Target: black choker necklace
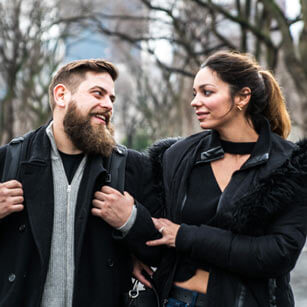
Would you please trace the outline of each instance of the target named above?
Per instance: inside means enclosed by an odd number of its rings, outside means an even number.
[[[222,147],[225,153],[236,154],[240,154],[242,155],[247,154],[251,154],[252,151],[256,143],[257,142],[233,142],[222,140],[220,140],[221,144]]]

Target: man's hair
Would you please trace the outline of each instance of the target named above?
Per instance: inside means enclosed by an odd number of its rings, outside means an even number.
[[[55,104],[53,92],[54,87],[59,84],[63,84],[73,93],[76,91],[80,84],[85,78],[85,74],[88,72],[104,73],[108,73],[111,77],[114,82],[118,76],[118,71],[116,67],[112,63],[102,59],[85,59],[71,62],[60,68],[59,70],[52,79],[49,88],[49,101],[51,110],[54,110]]]

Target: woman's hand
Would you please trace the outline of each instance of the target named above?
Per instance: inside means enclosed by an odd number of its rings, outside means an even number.
[[[150,277],[153,275],[153,272],[151,268],[143,263],[134,256],[132,254],[133,264],[133,273],[132,271],[133,276],[137,279],[143,284],[147,287],[152,288],[150,281],[147,278]],[[147,272],[148,276],[144,276],[144,271]]]
[[[175,247],[175,244],[176,238],[180,225],[174,223],[167,219],[162,218],[156,219],[157,218],[152,218],[155,228],[162,234],[162,238],[159,239],[146,242],[147,246],[153,246],[166,245],[170,247]]]

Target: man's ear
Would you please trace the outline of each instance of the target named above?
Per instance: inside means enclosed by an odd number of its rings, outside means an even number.
[[[240,108],[242,109],[246,107],[248,104],[250,100],[251,96],[251,89],[249,87],[245,87],[240,90],[240,91],[237,95],[235,99],[235,105]]]
[[[61,108],[65,108],[68,101],[70,101],[71,95],[70,91],[67,88],[64,84],[57,84],[54,88],[53,90],[54,100],[57,107]]]

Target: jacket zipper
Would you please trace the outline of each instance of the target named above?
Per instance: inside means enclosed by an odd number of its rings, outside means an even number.
[[[68,254],[70,251],[67,240],[69,239],[69,224],[70,224],[68,220],[69,219],[71,203],[71,185],[68,185],[67,188],[67,202],[66,221],[66,276],[65,289],[66,287],[65,294],[65,300],[66,304],[68,303],[67,300],[68,299],[67,296],[68,277],[69,273],[68,270],[69,266],[68,259],[69,259]]]
[[[276,298],[276,290],[277,286],[276,279],[269,279],[268,283],[269,293],[269,306],[272,307],[277,307]]]
[[[240,291],[237,297],[235,306],[238,307],[243,307],[244,305],[246,294],[246,288],[245,286],[241,284]]]

